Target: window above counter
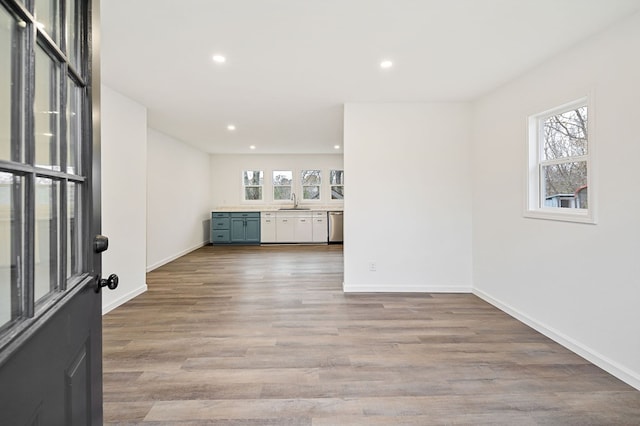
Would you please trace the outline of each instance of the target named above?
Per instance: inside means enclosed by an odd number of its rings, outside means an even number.
[[[241,172],[241,197],[240,201],[242,206],[252,205],[252,209],[260,209],[264,206],[268,209],[276,209],[291,204],[291,208],[297,207],[302,208],[314,208],[325,205],[327,210],[335,210],[344,200],[344,170],[335,168],[324,170],[317,168],[293,170],[280,169],[268,170],[246,169]],[[270,180],[265,179],[265,175],[270,176]],[[328,176],[327,180],[322,178]]]

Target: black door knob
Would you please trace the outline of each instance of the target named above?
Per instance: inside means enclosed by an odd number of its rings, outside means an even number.
[[[116,274],[112,274],[106,279],[102,278],[98,276],[96,279],[97,283],[96,288],[96,292],[98,293],[101,291],[102,287],[107,287],[111,290],[112,290],[116,289],[119,283],[119,278]]]
[[[94,252],[97,253],[101,253],[107,250],[109,246],[109,241],[108,237],[101,235],[96,235],[94,239]]]

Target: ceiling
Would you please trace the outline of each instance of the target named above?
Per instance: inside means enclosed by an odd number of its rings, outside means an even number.
[[[107,0],[101,2],[101,39],[102,83],[147,107],[149,126],[209,153],[341,153],[343,104],[350,102],[415,102],[468,101],[487,93],[538,64],[640,9],[639,0]],[[393,61],[393,67],[382,70],[380,62],[386,59]],[[227,61],[221,64],[212,60],[214,54],[224,55]],[[234,124],[237,129],[229,131],[227,125]]]

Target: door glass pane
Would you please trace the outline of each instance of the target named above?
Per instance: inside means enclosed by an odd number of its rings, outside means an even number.
[[[36,212],[35,241],[35,281],[34,298],[36,302],[44,296],[58,288],[59,266],[58,256],[59,252],[59,232],[60,228],[59,217],[59,194],[60,186],[59,181],[46,178],[38,177],[36,181]]]
[[[38,46],[36,50],[35,115],[35,164],[40,167],[44,167],[60,171],[59,140],[59,130],[60,114],[58,90],[60,83],[58,65]]]
[[[35,0],[35,7],[34,12],[38,27],[49,35],[53,41],[59,44],[60,22],[60,4],[59,0]]]
[[[82,270],[81,268],[82,264],[81,262],[82,258],[81,254],[80,233],[81,229],[80,218],[78,214],[81,210],[80,189],[80,185],[69,181],[67,193],[67,211],[68,215],[67,224],[67,278],[78,275]]]
[[[19,316],[22,311],[22,298],[19,291],[21,284],[21,267],[18,253],[23,244],[23,227],[22,216],[19,209],[24,200],[24,187],[22,178],[8,173],[0,172],[0,327]]]
[[[14,81],[12,74],[12,64],[17,60],[16,56],[17,52],[15,48],[18,39],[17,26],[13,18],[0,5],[0,59],[0,100],[0,160],[12,160],[11,143],[12,92]]]
[[[79,151],[82,128],[82,89],[77,86],[73,81],[69,79],[68,84],[67,122],[67,173],[74,174],[80,174]]]
[[[75,0],[67,0],[66,5],[66,25],[67,45],[66,52],[71,64],[78,73],[82,71],[79,66],[80,54],[80,18]]]

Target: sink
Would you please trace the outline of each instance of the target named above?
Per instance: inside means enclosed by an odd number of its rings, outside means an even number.
[[[282,207],[284,208],[279,208],[279,210],[295,211],[298,210],[310,210],[310,208],[306,207]]]

